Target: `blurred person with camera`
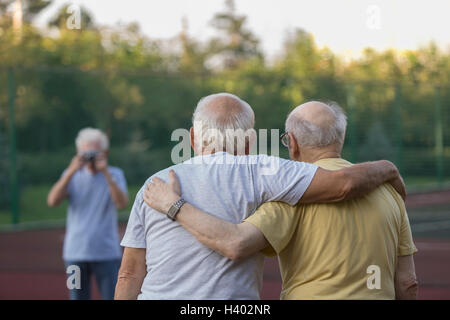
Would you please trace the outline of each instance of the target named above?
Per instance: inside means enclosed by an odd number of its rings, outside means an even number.
[[[105,133],[97,129],[91,128],[85,128],[80,131],[75,141],[77,150],[77,154],[73,157],[68,167],[49,192],[47,202],[50,207],[57,207],[66,197],[69,202],[63,253],[63,257],[66,267],[75,266],[79,268],[80,274],[79,286],[73,289],[69,288],[71,300],[90,300],[91,285],[90,281],[91,275],[95,276],[102,299],[113,299],[122,252],[119,244],[117,216],[117,209],[124,209],[128,204],[127,186],[123,171],[119,168],[108,165],[107,156],[108,158],[109,141]]]

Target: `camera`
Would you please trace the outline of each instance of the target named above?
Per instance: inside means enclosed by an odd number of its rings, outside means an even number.
[[[82,155],[83,160],[86,162],[94,162],[97,156],[100,152],[98,151],[92,150],[90,151],[84,152]]]

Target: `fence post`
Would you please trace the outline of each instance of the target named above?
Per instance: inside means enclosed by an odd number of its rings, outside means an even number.
[[[12,68],[8,68],[8,80],[9,114],[9,157],[10,163],[9,167],[10,175],[10,198],[11,202],[12,224],[18,224],[19,220],[19,206],[18,183],[18,179],[16,161],[16,143],[15,120],[15,116],[14,112],[16,91],[15,85],[14,72]]]
[[[442,121],[441,114],[442,116],[441,110],[440,87],[435,87],[434,107],[435,123],[435,146],[436,168],[436,176],[439,186],[442,186],[444,178],[443,171],[444,152],[443,139],[443,130]]]
[[[400,172],[402,172],[403,166],[403,148],[402,137],[403,129],[402,122],[401,107],[402,109],[401,102],[401,94],[400,85],[397,83],[395,86],[395,98],[394,102],[395,122],[395,141],[396,145],[395,160],[397,166]]]
[[[350,144],[350,161],[354,163],[358,162],[357,147],[357,139],[356,116],[356,105],[354,89],[354,84],[350,83],[346,86],[346,97],[348,109],[348,136]]]

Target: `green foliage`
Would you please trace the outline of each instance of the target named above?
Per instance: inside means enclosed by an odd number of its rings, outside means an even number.
[[[67,28],[67,21],[70,16],[70,10],[71,4],[69,3],[60,7],[60,8],[54,17],[49,20],[48,25],[52,27],[57,27],[61,29]],[[80,27],[83,29],[89,29],[94,27],[94,23],[92,14],[84,7],[80,7]]]
[[[192,112],[198,100],[207,94],[224,91],[235,93],[249,102],[255,110],[257,128],[283,129],[286,115],[294,107],[308,100],[337,101],[349,114],[348,142],[344,150],[346,157],[354,154],[362,160],[384,157],[398,161],[406,175],[433,175],[436,168],[434,102],[436,86],[440,87],[444,141],[450,141],[450,89],[450,54],[441,50],[433,43],[419,49],[402,52],[387,50],[382,53],[368,48],[361,58],[346,62],[327,48],[318,48],[312,35],[303,30],[294,30],[286,39],[283,51],[272,61],[267,61],[260,49],[258,40],[246,24],[247,18],[236,12],[232,1],[228,1],[225,10],[215,15],[211,22],[218,35],[212,39],[196,39],[189,35],[187,21],[179,37],[166,41],[150,39],[142,34],[137,24],[96,27],[93,17],[84,11],[85,23],[81,31],[65,29],[66,7],[62,7],[50,24],[59,31],[49,35],[25,21],[20,39],[12,29],[7,18],[0,19],[0,131],[5,137],[8,126],[6,68],[13,67],[16,78],[16,122],[19,152],[19,175],[22,186],[55,182],[74,154],[74,138],[80,129],[87,126],[99,127],[107,132],[111,139],[111,164],[122,167],[131,183],[140,184],[154,172],[171,164],[170,151],[175,142],[169,141],[173,129],[190,127]],[[449,174],[450,154],[445,150],[444,173]],[[36,14],[46,1],[27,1],[37,5],[29,13]],[[349,104],[349,87],[353,88],[355,104],[351,110]],[[11,1],[0,0],[1,13]],[[0,177],[7,176],[4,165]],[[357,149],[355,153],[350,152],[352,147]]]
[[[22,5],[23,19],[26,22],[31,22],[37,15],[51,4],[53,0],[21,0]],[[0,16],[4,16],[9,8],[17,2],[16,0],[0,0]]]
[[[226,10],[215,15],[210,24],[220,33],[221,37],[213,38],[210,42],[210,50],[216,59],[221,60],[221,65],[227,69],[234,69],[241,66],[245,60],[256,57],[261,59],[262,55],[259,48],[259,41],[252,32],[252,31],[246,28],[246,16],[237,14],[235,8],[233,0],[226,0]]]
[[[20,203],[21,212],[20,219],[22,223],[30,222],[53,221],[63,221],[66,219],[67,209],[67,201],[62,202],[57,208],[48,208],[46,201],[47,195],[51,187],[51,184],[39,184],[37,185],[29,186],[22,188],[22,195]],[[11,224],[11,214],[6,210],[0,210],[0,225],[6,225]],[[120,221],[127,221],[133,202],[134,201],[129,201],[128,207],[118,213]],[[141,186],[142,185],[129,185],[128,190],[129,198],[134,199]]]
[[[392,143],[387,136],[386,131],[381,122],[377,121],[372,123],[369,128],[366,141],[363,144],[360,149],[359,161],[377,160],[384,159],[395,160],[392,156],[394,155]]]
[[[9,173],[8,166],[8,147],[4,136],[0,131],[0,209],[7,209],[9,202],[9,180],[8,171]]]

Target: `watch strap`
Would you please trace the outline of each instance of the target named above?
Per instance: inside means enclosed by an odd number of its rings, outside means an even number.
[[[170,208],[168,211],[167,215],[170,220],[175,221],[176,217],[176,216],[179,212],[181,208],[186,202],[183,198],[181,198],[175,202]]]

